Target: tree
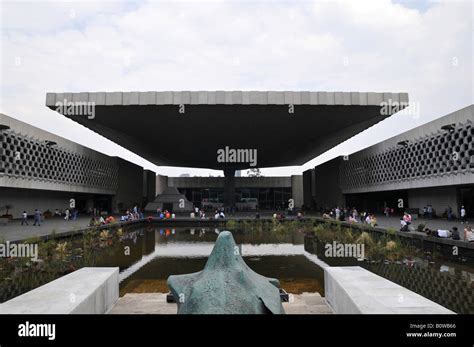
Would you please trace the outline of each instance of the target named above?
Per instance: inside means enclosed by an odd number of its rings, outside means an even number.
[[[250,177],[262,177],[262,176],[261,172],[259,168],[254,168],[247,170],[247,176]]]
[[[7,212],[3,215],[6,216],[10,216],[9,214],[9,210],[13,209],[13,205],[9,204],[4,205],[3,207],[6,211]]]

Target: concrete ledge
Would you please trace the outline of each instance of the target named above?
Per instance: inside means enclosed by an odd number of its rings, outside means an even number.
[[[115,303],[118,299],[119,295],[119,283],[118,279],[119,271],[118,267],[110,268],[106,267],[102,268],[99,267],[95,268],[83,268],[44,285],[8,301],[0,305],[0,314],[102,314],[107,312]]]
[[[407,289],[373,273],[360,267],[357,266],[353,267],[329,267],[325,268],[325,297],[327,302],[335,313],[342,314],[453,314],[454,312]]]
[[[55,107],[56,102],[63,102],[78,101],[93,102],[98,106],[121,105],[177,105],[181,104],[204,105],[281,105],[287,104],[302,105],[336,105],[381,106],[381,103],[391,100],[395,102],[408,103],[408,93],[352,92],[300,91],[162,91],[158,92],[152,91],[145,92],[101,92],[79,93],[46,93],[46,106],[51,108]],[[401,108],[406,108],[407,104],[400,104]]]

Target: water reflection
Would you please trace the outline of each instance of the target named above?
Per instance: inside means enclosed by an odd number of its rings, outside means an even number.
[[[153,250],[147,253],[142,253],[140,259],[134,258],[134,263],[129,265],[120,273],[121,295],[130,292],[169,292],[165,282],[170,275],[182,274],[200,271],[202,270],[218,236],[222,229],[218,228],[157,228],[145,234],[153,234],[154,242]],[[246,263],[255,271],[265,276],[279,279],[283,288],[292,293],[317,292],[324,295],[323,277],[324,273],[320,266],[316,265],[311,256],[304,249],[304,235],[300,232],[283,232],[275,233],[271,231],[242,231],[233,232],[234,238]]]

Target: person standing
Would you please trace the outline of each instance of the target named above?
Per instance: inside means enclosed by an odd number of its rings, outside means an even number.
[[[450,221],[453,219],[453,212],[451,207],[449,205],[448,208],[446,210],[447,220]]]
[[[423,219],[427,219],[428,214],[428,210],[426,206],[424,206],[422,212],[423,210]]]
[[[461,206],[460,214],[461,218],[461,224],[467,223],[466,222],[466,211],[464,206]]]
[[[27,221],[27,212],[25,211],[23,211],[22,216],[22,220],[21,225],[25,225],[23,224],[29,225]]]
[[[39,210],[37,209],[35,209],[34,216],[34,222],[33,226],[37,226],[36,225],[40,226],[41,220],[41,214]]]
[[[433,217],[433,209],[431,205],[428,205],[427,210],[429,220],[430,219],[434,218]]]

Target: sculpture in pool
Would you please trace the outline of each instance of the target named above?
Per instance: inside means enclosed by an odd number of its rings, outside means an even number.
[[[236,244],[231,232],[223,231],[219,235],[212,251],[203,270],[196,273],[181,275],[173,275],[169,277],[167,282],[178,306],[178,314],[263,314],[267,313],[280,314],[285,314],[280,298],[279,289],[280,285],[278,280],[262,276],[249,268],[242,258],[239,248]]]

